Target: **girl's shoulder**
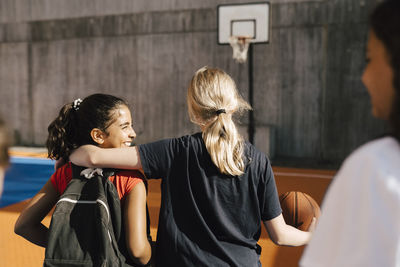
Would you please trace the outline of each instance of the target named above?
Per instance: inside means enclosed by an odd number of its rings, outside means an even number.
[[[245,174],[247,175],[254,172],[258,175],[254,175],[257,177],[261,174],[267,173],[268,174],[272,173],[271,163],[267,155],[259,150],[253,145],[249,142],[245,141],[243,145],[243,158],[245,166]]]
[[[164,147],[173,148],[186,147],[190,146],[194,144],[198,144],[203,142],[201,133],[195,133],[197,134],[186,135],[178,137],[168,138],[163,139],[143,144],[138,144],[139,150],[146,147],[146,149],[151,148],[157,148]]]
[[[246,142],[245,140],[243,149],[244,153],[244,156],[250,159],[252,159],[252,161],[260,162],[263,164],[270,161],[269,160],[268,155],[261,151],[256,147],[254,145],[247,141]]]
[[[370,141],[363,145],[358,148],[353,152],[350,155],[346,160],[351,160],[367,158],[378,160],[385,160],[392,157],[396,157],[396,158],[400,157],[400,145],[395,138],[391,137],[384,137],[371,141]]]
[[[140,183],[145,182],[145,178],[143,174],[140,172],[136,170],[122,170],[116,172],[115,175],[109,177],[110,181],[114,184],[118,192],[120,199],[122,199],[125,195],[129,194],[136,185]]]
[[[186,135],[173,139],[174,140],[177,142],[181,142],[182,144],[187,145],[195,143],[204,143],[201,131],[196,133],[188,135]]]
[[[55,173],[53,175],[57,176],[61,179],[65,179],[65,178],[70,180],[72,177],[72,167],[71,162],[67,162],[62,166],[56,169]]]
[[[348,172],[352,172],[356,170],[367,170],[370,172],[381,172],[394,171],[399,170],[398,166],[400,161],[400,144],[392,137],[384,137],[369,142],[363,145],[358,148],[347,157],[343,163],[340,169],[339,174]]]
[[[171,147],[173,147],[177,150],[185,149],[189,149],[190,148],[195,150],[196,151],[201,151],[205,148],[205,144],[201,132],[197,132],[197,133],[186,135],[180,137],[168,139],[171,145]]]
[[[50,179],[51,179],[52,184],[58,193],[61,194],[63,193],[70,180],[72,179],[72,167],[70,161],[57,169],[56,170],[53,174]]]

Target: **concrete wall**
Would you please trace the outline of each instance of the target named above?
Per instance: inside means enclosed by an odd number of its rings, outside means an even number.
[[[207,0],[117,1],[37,0],[0,0],[0,111],[13,129],[16,142],[21,145],[43,145],[47,134],[47,127],[62,105],[76,98],[97,92],[109,93],[124,97],[132,104],[135,129],[138,134],[137,143],[186,134],[197,130],[188,119],[185,99],[186,87],[194,71],[205,65],[223,68],[236,80],[242,94],[248,97],[248,64],[238,65],[232,59],[230,46],[217,46],[217,15],[216,8],[218,4],[252,2],[248,1]],[[346,155],[359,145],[384,131],[383,123],[372,119],[368,95],[360,80],[364,62],[364,53],[367,30],[366,20],[368,12],[377,0],[334,0],[328,1],[272,0],[271,43],[254,45],[254,91],[255,143],[262,150],[271,153],[277,161],[288,162],[340,163]],[[248,118],[241,118],[241,131],[246,133]],[[270,144],[270,132],[274,134]]]
[[[202,1],[188,0],[125,0],[112,1],[106,0],[86,0],[84,1],[78,0],[0,0],[0,23],[21,22],[44,20],[66,19],[93,16],[116,15],[137,13],[150,12],[156,11],[160,12],[191,9],[197,9],[212,8],[219,4],[243,3],[250,2],[257,2],[259,1],[223,0],[200,0]],[[310,2],[309,0],[270,0],[269,3],[291,3]],[[327,0],[314,0],[311,2],[322,2]]]

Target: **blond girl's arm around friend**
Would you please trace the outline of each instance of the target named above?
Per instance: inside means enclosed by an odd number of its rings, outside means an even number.
[[[103,167],[125,169],[134,169],[141,170],[142,166],[140,160],[138,148],[137,146],[124,148],[109,148],[105,149],[92,145],[83,145],[75,150],[70,156],[70,160],[75,164],[80,166],[95,167]]]

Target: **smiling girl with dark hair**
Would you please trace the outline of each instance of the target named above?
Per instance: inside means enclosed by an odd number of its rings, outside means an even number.
[[[15,225],[15,232],[35,244],[46,247],[48,230],[41,222],[54,206],[72,178],[72,167],[68,161],[71,151],[79,146],[86,144],[91,144],[104,148],[129,147],[136,135],[132,127],[132,119],[127,103],[121,99],[110,95],[100,94],[93,94],[82,100],[78,99],[70,103],[65,104],[60,111],[58,116],[48,127],[49,134],[47,141],[48,154],[50,158],[68,162],[63,166],[58,168],[41,190],[33,197],[27,206],[21,213]],[[151,257],[151,248],[148,238],[146,211],[146,191],[142,174],[136,171],[120,171],[109,178],[116,188],[120,197],[127,251],[129,255],[125,255],[130,265],[138,264],[142,265],[148,263]]]

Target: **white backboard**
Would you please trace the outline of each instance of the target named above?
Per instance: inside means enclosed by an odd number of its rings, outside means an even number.
[[[251,43],[269,43],[270,19],[270,2],[258,2],[256,3],[236,4],[218,5],[218,44],[229,44],[229,40],[230,36],[247,36],[252,38]]]

